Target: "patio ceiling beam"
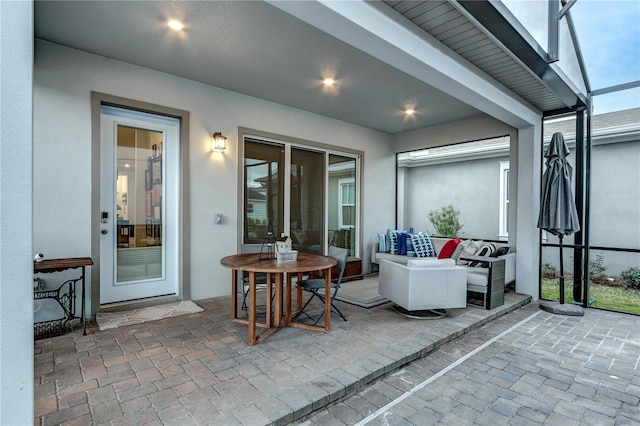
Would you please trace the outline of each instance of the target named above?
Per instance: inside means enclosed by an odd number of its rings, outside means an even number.
[[[552,91],[570,108],[574,110],[587,105],[587,98],[575,92],[572,88],[554,69],[547,61],[546,54],[541,48],[535,49],[514,25],[515,18],[510,19],[506,18],[511,15],[503,5],[499,11],[495,2],[471,0],[461,0],[456,2],[465,10],[494,37],[502,44]]]

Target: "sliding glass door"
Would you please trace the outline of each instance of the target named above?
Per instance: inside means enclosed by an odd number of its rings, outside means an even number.
[[[329,178],[328,205],[329,240],[331,245],[350,249],[350,256],[356,256],[355,247],[358,211],[358,181],[356,171],[357,162],[356,158],[333,154],[329,154],[329,169],[328,174]]]
[[[290,202],[289,233],[292,237],[292,242],[296,249],[303,252],[320,254],[324,253],[322,247],[325,234],[324,229],[324,211],[325,153],[297,148],[291,148],[290,185],[291,189],[289,198]]]
[[[336,153],[320,147],[266,140],[244,136],[243,238],[242,252],[260,251],[270,221],[276,236],[283,234],[291,236],[293,248],[301,252],[324,254],[329,244],[349,248],[351,256],[357,256],[357,237],[359,221],[358,156],[347,153]]]
[[[244,149],[244,221],[243,244],[261,244],[266,233],[270,221],[276,236],[284,232],[284,181],[283,177],[285,160],[284,151],[284,145],[256,141],[246,139]]]

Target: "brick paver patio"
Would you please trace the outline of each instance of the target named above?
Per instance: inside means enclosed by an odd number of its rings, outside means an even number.
[[[537,303],[526,306],[446,344],[431,354],[389,375],[356,394],[315,414],[301,425],[411,425],[415,424],[478,425],[640,425],[640,317],[590,309],[584,317],[560,316],[541,311]]]
[[[79,331],[35,342],[35,388],[36,424],[169,424],[253,425],[297,423],[334,424],[321,418],[344,421],[335,414],[336,410],[358,413],[355,424],[407,390],[408,386],[433,374],[496,334],[521,320],[522,316],[538,306],[517,309],[529,302],[527,297],[508,292],[505,306],[489,311],[474,307],[453,311],[443,320],[424,321],[407,319],[392,311],[389,304],[367,309],[340,303],[349,319],[346,323],[334,316],[330,333],[284,328],[255,346],[247,346],[247,327],[230,321],[230,297],[197,301],[205,312],[104,331],[91,327],[86,337]],[[577,361],[574,356],[589,356],[588,367],[611,368],[609,345],[600,343],[596,337],[608,334],[618,339],[617,360],[625,359],[625,390],[611,389],[629,396],[629,400],[612,407],[621,419],[635,419],[633,410],[622,410],[623,403],[632,404],[639,396],[638,359],[633,363],[634,348],[638,348],[638,317],[591,310],[571,327],[558,325],[542,334],[544,329],[559,320],[542,310],[535,321],[549,318],[532,337],[527,334],[527,325],[509,334],[424,388],[420,410],[403,418],[411,424],[411,415],[430,414],[418,424],[431,424],[429,420],[450,421],[436,413],[458,401],[450,392],[459,388],[475,400],[454,414],[469,421],[476,412],[507,419],[510,413],[526,417],[515,394],[530,391],[536,377],[559,370],[561,375],[537,385],[562,402],[561,395],[589,392],[589,385],[578,380],[567,384],[565,369]],[[545,351],[552,346],[557,353],[552,357],[546,352],[535,373],[524,369],[527,358],[519,354],[515,358],[487,356],[496,347],[511,350]],[[596,332],[580,335],[580,323],[604,315],[608,320],[609,329],[600,320]],[[614,400],[611,392],[602,391],[590,397],[602,405]],[[575,331],[574,346],[580,343],[580,350],[571,349],[571,340],[557,333]],[[502,387],[498,399],[490,401],[489,394]],[[508,342],[518,334],[515,346]],[[435,392],[433,386],[440,386],[443,392]],[[362,394],[344,399],[360,390]],[[556,414],[564,416],[561,405]],[[529,407],[534,418],[538,411]],[[480,407],[478,400],[485,402],[486,407]],[[599,413],[594,407],[582,407]],[[323,407],[323,412],[310,413]],[[484,398],[477,398],[480,389]]]

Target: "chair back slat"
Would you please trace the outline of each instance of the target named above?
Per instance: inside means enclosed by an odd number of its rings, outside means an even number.
[[[317,297],[325,304],[325,298],[330,298],[331,307],[331,311],[337,313],[344,321],[348,321],[346,317],[341,311],[338,306],[334,304],[334,300],[341,285],[342,278],[346,267],[349,250],[344,248],[329,246],[328,256],[335,258],[337,262],[336,266],[338,267],[340,271],[338,279],[336,283],[330,283],[333,290],[330,295],[321,293],[320,290],[324,290],[325,286],[326,273],[331,274],[331,269],[325,270],[322,279],[313,279],[303,280],[298,282],[298,289],[304,289],[312,294],[298,311],[297,316],[304,312],[309,318],[314,319],[304,311],[312,300]],[[313,324],[316,325],[325,314],[324,309],[315,319]]]
[[[347,258],[349,253],[349,249],[333,246],[329,246],[328,255],[336,259],[337,261],[337,266],[340,271],[336,286],[340,286],[347,262]]]

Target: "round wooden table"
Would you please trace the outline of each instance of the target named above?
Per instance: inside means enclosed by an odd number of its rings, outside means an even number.
[[[248,328],[248,344],[253,345],[276,331],[284,325],[315,330],[330,331],[330,297],[325,297],[325,305],[324,326],[316,326],[294,322],[291,301],[292,286],[291,279],[292,275],[316,271],[325,271],[325,294],[330,294],[331,288],[331,276],[330,269],[338,263],[333,257],[304,253],[298,253],[297,260],[279,262],[275,259],[264,259],[265,254],[255,253],[243,253],[222,258],[220,262],[222,266],[232,269],[232,321],[247,324]],[[239,318],[236,297],[238,289],[238,271],[249,272],[248,319]],[[266,315],[264,323],[257,323],[256,318],[256,273],[263,273],[267,275]],[[283,321],[282,314],[282,301],[283,283],[286,283],[286,293],[285,316]],[[272,282],[275,282],[275,306],[272,306]],[[259,335],[256,335],[256,325],[268,329]],[[301,304],[299,296],[296,304],[299,311]]]

